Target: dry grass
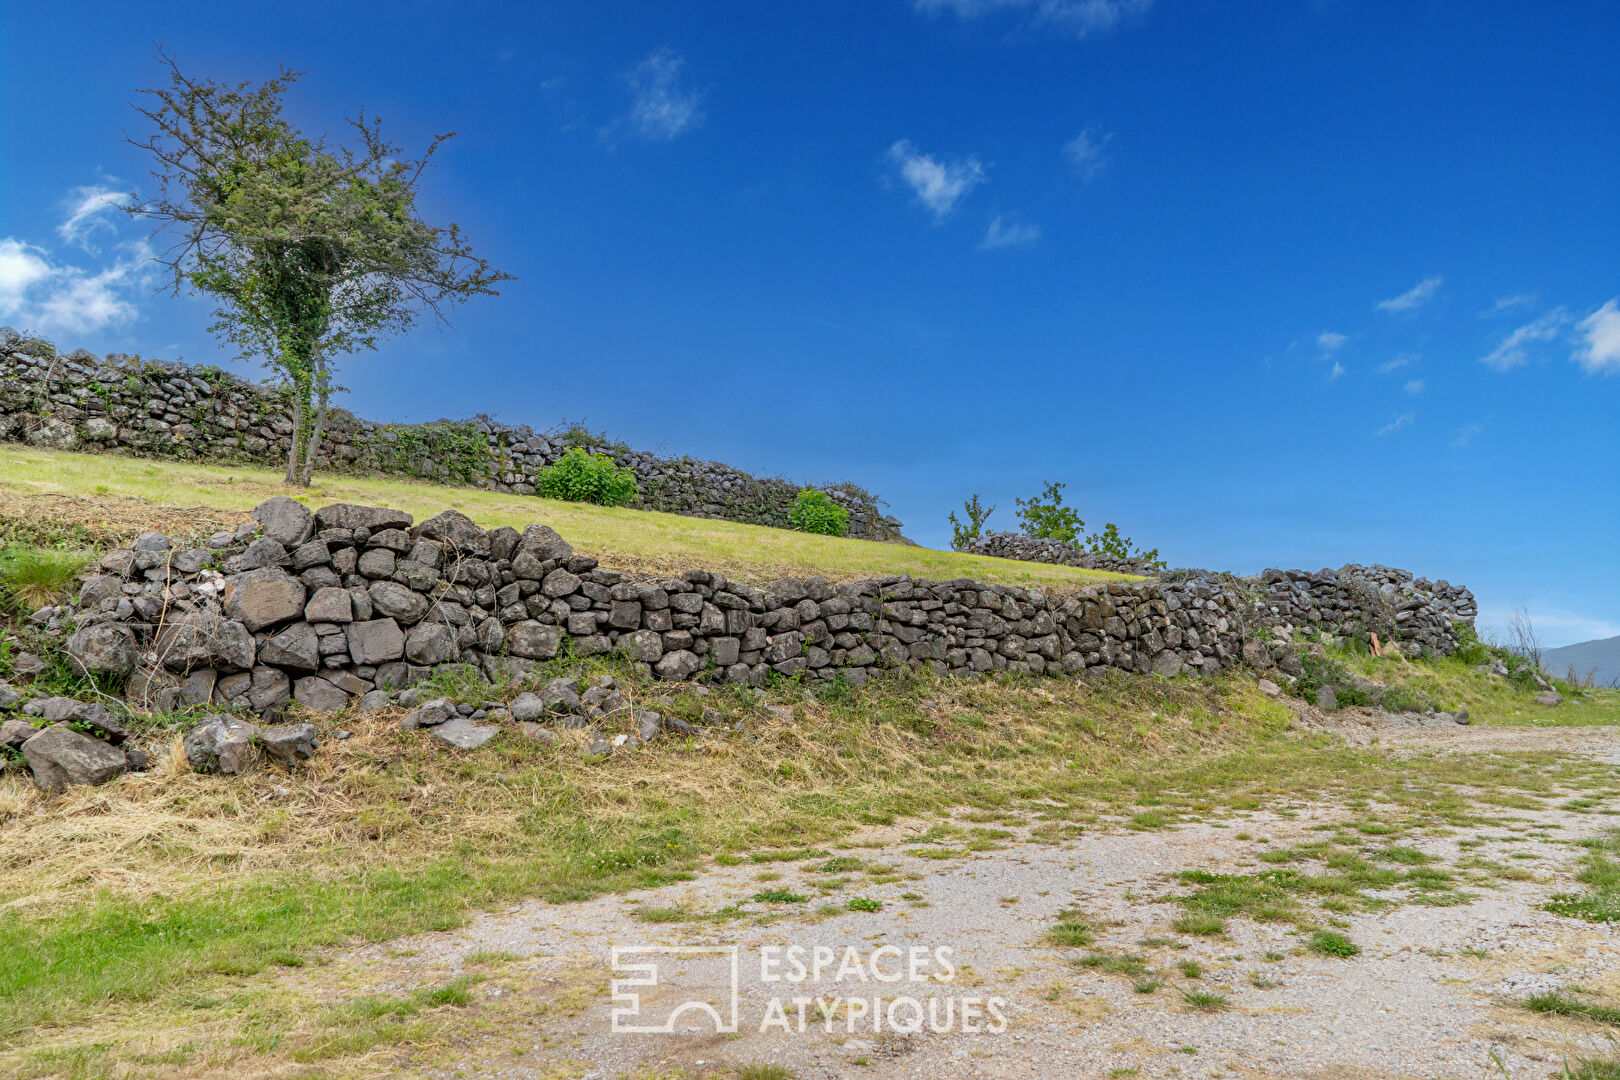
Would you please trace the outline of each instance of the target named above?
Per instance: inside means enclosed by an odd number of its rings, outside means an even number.
[[[940,580],[967,577],[989,582],[1062,590],[1102,580],[1128,580],[1121,575],[933,550],[914,546],[845,539],[647,511],[608,508],[394,479],[322,475],[311,490],[290,488],[271,470],[247,466],[219,466],[44,450],[15,444],[0,444],[0,492],[9,496],[16,511],[52,513],[53,506],[26,496],[70,496],[70,502],[56,510],[111,531],[126,517],[147,522],[177,517],[195,522],[229,521],[272,495],[289,494],[316,505],[343,501],[389,506],[424,518],[447,508],[457,508],[486,527],[543,522],[555,528],[578,549],[616,568],[656,578],[692,568],[718,569],[738,579],[762,584],[786,575],[816,574],[837,582],[899,573]]]

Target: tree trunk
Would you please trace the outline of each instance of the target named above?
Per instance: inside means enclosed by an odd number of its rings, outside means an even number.
[[[295,386],[294,399],[291,406],[293,425],[288,454],[285,482],[289,484],[296,483],[299,473],[299,453],[303,435],[303,420],[304,410]]]
[[[323,432],[330,392],[324,356],[319,356],[317,360],[317,402],[312,429],[309,436],[302,469],[299,480],[301,486],[310,487],[314,462],[319,448]]]

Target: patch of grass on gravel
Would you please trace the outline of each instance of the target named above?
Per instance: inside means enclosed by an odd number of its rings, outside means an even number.
[[[1082,947],[1091,944],[1095,938],[1094,930],[1075,913],[1065,913],[1060,920],[1046,931],[1043,939],[1049,944],[1061,947]]]
[[[1530,996],[1525,1002],[1526,1007],[1535,1012],[1589,1019],[1605,1025],[1620,1026],[1620,1008],[1583,1002],[1556,991],[1552,991]]]
[[[1361,950],[1350,938],[1341,932],[1328,930],[1318,930],[1312,934],[1307,946],[1314,954],[1339,958],[1346,958],[1359,954]]]
[[[1184,1002],[1189,1006],[1199,1011],[1210,1012],[1222,1011],[1229,1008],[1231,1003],[1228,998],[1219,993],[1210,991],[1183,991],[1181,995]]]
[[[1620,862],[1611,856],[1620,854],[1620,830],[1612,830],[1602,835],[1577,842],[1590,849],[1582,859],[1577,881],[1589,887],[1584,894],[1565,893],[1553,896],[1544,906],[1546,911],[1594,922],[1620,922]]]

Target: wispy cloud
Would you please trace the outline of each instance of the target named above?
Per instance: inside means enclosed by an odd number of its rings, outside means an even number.
[[[1386,425],[1374,432],[1374,437],[1382,437],[1392,434],[1412,425],[1416,418],[1415,412],[1405,412],[1396,416]]]
[[[1498,298],[1493,306],[1486,314],[1497,314],[1534,305],[1540,298],[1534,293],[1522,293]]]
[[[1443,278],[1439,275],[1433,275],[1424,279],[1402,294],[1377,302],[1376,307],[1380,310],[1393,313],[1400,313],[1412,311],[1424,305],[1437,293],[1443,283]]]
[[[901,180],[912,189],[918,202],[932,212],[936,224],[946,219],[975,188],[987,181],[987,168],[975,157],[951,159],[937,157],[920,152],[907,140],[899,140],[888,149],[887,157]]]
[[[929,14],[950,13],[965,19],[972,19],[1000,12],[1018,13],[1034,24],[1054,28],[1081,39],[1114,30],[1145,13],[1152,5],[1153,0],[914,0],[917,10]]]
[[[1417,354],[1403,353],[1379,365],[1374,371],[1378,374],[1389,374],[1407,367],[1414,363],[1420,358]]]
[[[1553,340],[1569,318],[1561,307],[1511,331],[1489,354],[1480,358],[1480,362],[1495,371],[1505,372],[1529,363],[1531,349],[1537,344]]]
[[[1426,384],[1424,380],[1418,379],[1407,381],[1404,387],[1404,391],[1409,395],[1415,396],[1420,394],[1424,391]]]
[[[116,227],[107,217],[129,202],[129,193],[99,185],[76,187],[64,203],[68,216],[58,225],[57,232],[63,241],[80,247],[90,253],[95,254],[96,250],[89,241],[97,231],[116,232]]]
[[[1328,375],[1328,381],[1335,381],[1345,374],[1346,370],[1340,362],[1334,361]]]
[[[110,265],[90,269],[68,263],[49,250],[16,237],[0,238],[0,319],[15,324],[21,329],[59,337],[86,334],[129,323],[138,318],[137,294],[149,284],[154,268],[150,247],[143,238],[118,242],[119,255]],[[116,239],[118,219],[101,217],[128,198],[99,187],[75,188],[62,203],[65,216],[56,229],[57,236],[94,254],[88,239],[94,232],[107,231]]]
[[[1037,242],[1042,235],[1039,227],[1015,214],[997,214],[991,220],[984,236],[979,245],[980,250],[992,250],[1013,247],[1026,246]]]
[[[686,84],[684,76],[685,61],[678,53],[666,47],[654,51],[624,76],[632,98],[630,112],[603,129],[602,136],[612,144],[628,136],[650,142],[667,142],[702,125],[706,118],[701,106],[702,94]]]
[[[1458,430],[1450,444],[1454,448],[1464,448],[1470,445],[1485,429],[1488,418],[1471,422]]]
[[[1580,340],[1573,358],[1587,373],[1606,375],[1620,373],[1620,298],[1610,300],[1578,324]]]
[[[1083,182],[1089,183],[1106,171],[1108,164],[1107,146],[1114,136],[1108,132],[1099,132],[1092,128],[1087,128],[1064,145],[1063,154],[1070,167]]]
[[[1324,357],[1330,357],[1336,354],[1349,340],[1349,336],[1343,333],[1328,330],[1324,330],[1317,336],[1317,345]]]

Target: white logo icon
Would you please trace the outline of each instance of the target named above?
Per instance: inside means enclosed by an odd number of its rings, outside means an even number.
[[[614,974],[630,976],[612,979],[610,989],[615,1007],[612,1011],[612,1030],[616,1033],[649,1034],[674,1034],[677,1021],[685,1014],[708,1014],[716,1034],[732,1034],[738,1031],[739,999],[739,952],[737,946],[614,946],[611,951],[611,966]],[[657,960],[661,957],[675,958],[716,957],[729,962],[729,1008],[726,1014],[708,1001],[687,1000],[680,1003],[659,1023],[642,1012],[642,995],[633,988],[652,988],[659,985],[659,972]]]

